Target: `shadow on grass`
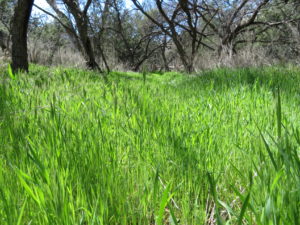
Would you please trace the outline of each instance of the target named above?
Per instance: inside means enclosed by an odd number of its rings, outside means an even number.
[[[300,69],[295,67],[274,66],[275,67],[247,68],[233,69],[223,68],[204,71],[191,76],[176,72],[158,73],[146,73],[146,82],[155,82],[167,84],[179,89],[209,90],[224,91],[237,87],[246,86],[252,88],[266,88],[272,91],[279,87],[284,92],[300,93]],[[66,79],[77,80],[76,76],[83,77],[96,81],[103,78],[99,72],[82,70],[74,68],[56,68],[52,69],[42,66],[31,65],[29,76],[33,76],[37,79],[37,83],[43,84],[51,81],[56,75],[62,77],[62,82]],[[145,78],[142,73],[132,72],[122,72],[112,71],[108,76],[109,81],[126,82],[144,82]]]
[[[243,86],[247,86],[251,88],[265,88],[273,90],[279,87],[282,91],[287,92],[295,92],[299,91],[300,83],[300,70],[296,68],[272,67],[264,67],[260,68],[254,68],[232,69],[217,69],[203,72],[198,75],[193,76],[183,80],[182,82],[177,85],[177,88],[193,88],[197,89],[201,88],[205,89],[209,87],[214,90],[220,91],[224,91],[237,87]]]

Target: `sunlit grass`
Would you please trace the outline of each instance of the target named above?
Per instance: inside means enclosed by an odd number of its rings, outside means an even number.
[[[0,224],[206,224],[299,224],[300,206],[300,163],[299,159],[300,133],[300,71],[293,68],[267,68],[234,70],[222,69],[204,72],[196,76],[188,76],[177,73],[155,74],[145,74],[113,72],[109,76],[109,81],[105,83],[99,74],[72,69],[48,68],[32,66],[29,74],[12,75],[9,70],[1,72],[0,104]]]

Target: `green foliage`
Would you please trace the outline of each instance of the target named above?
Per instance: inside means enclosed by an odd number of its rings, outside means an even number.
[[[0,0],[0,30],[2,30],[2,29],[6,32],[8,32],[10,30],[10,26],[11,18],[13,14],[14,5],[16,4],[16,0]]]
[[[208,71],[192,77],[176,73],[148,74],[146,83],[142,74],[112,72],[107,83],[97,73],[72,69],[48,68],[32,66],[29,74],[19,74],[12,79],[8,76],[1,76],[0,89],[0,224],[177,224],[237,224],[299,224],[300,180],[300,167],[299,152],[300,146],[299,99],[300,72],[295,68],[266,68],[233,70],[223,69]]]

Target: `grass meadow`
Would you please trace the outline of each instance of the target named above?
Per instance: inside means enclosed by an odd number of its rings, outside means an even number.
[[[147,74],[112,72],[105,81],[99,74],[77,69],[49,68],[32,65],[29,74],[12,74],[9,69],[1,70],[0,77],[0,224],[62,225],[127,224],[208,224],[238,224],[277,225],[300,224],[300,70],[292,67],[275,67],[236,69],[219,69],[207,71],[191,76],[173,72],[161,74]]]

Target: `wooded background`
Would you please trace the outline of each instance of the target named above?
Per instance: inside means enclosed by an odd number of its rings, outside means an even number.
[[[133,7],[126,7],[125,0],[46,0],[50,7],[41,8],[31,0],[0,0],[0,40],[1,54],[18,58],[14,64],[13,60],[13,67],[21,68],[27,58],[33,63],[48,65],[58,65],[84,67],[101,71],[120,70],[131,70],[138,71],[149,70],[154,71],[183,70],[190,73],[203,69],[226,66],[233,67],[268,65],[283,63],[298,63],[300,51],[300,2],[296,0],[172,0],[155,0],[145,1],[131,0]],[[33,6],[41,13],[31,15],[27,31],[27,21]],[[26,47],[24,43],[28,43],[28,57]]]

